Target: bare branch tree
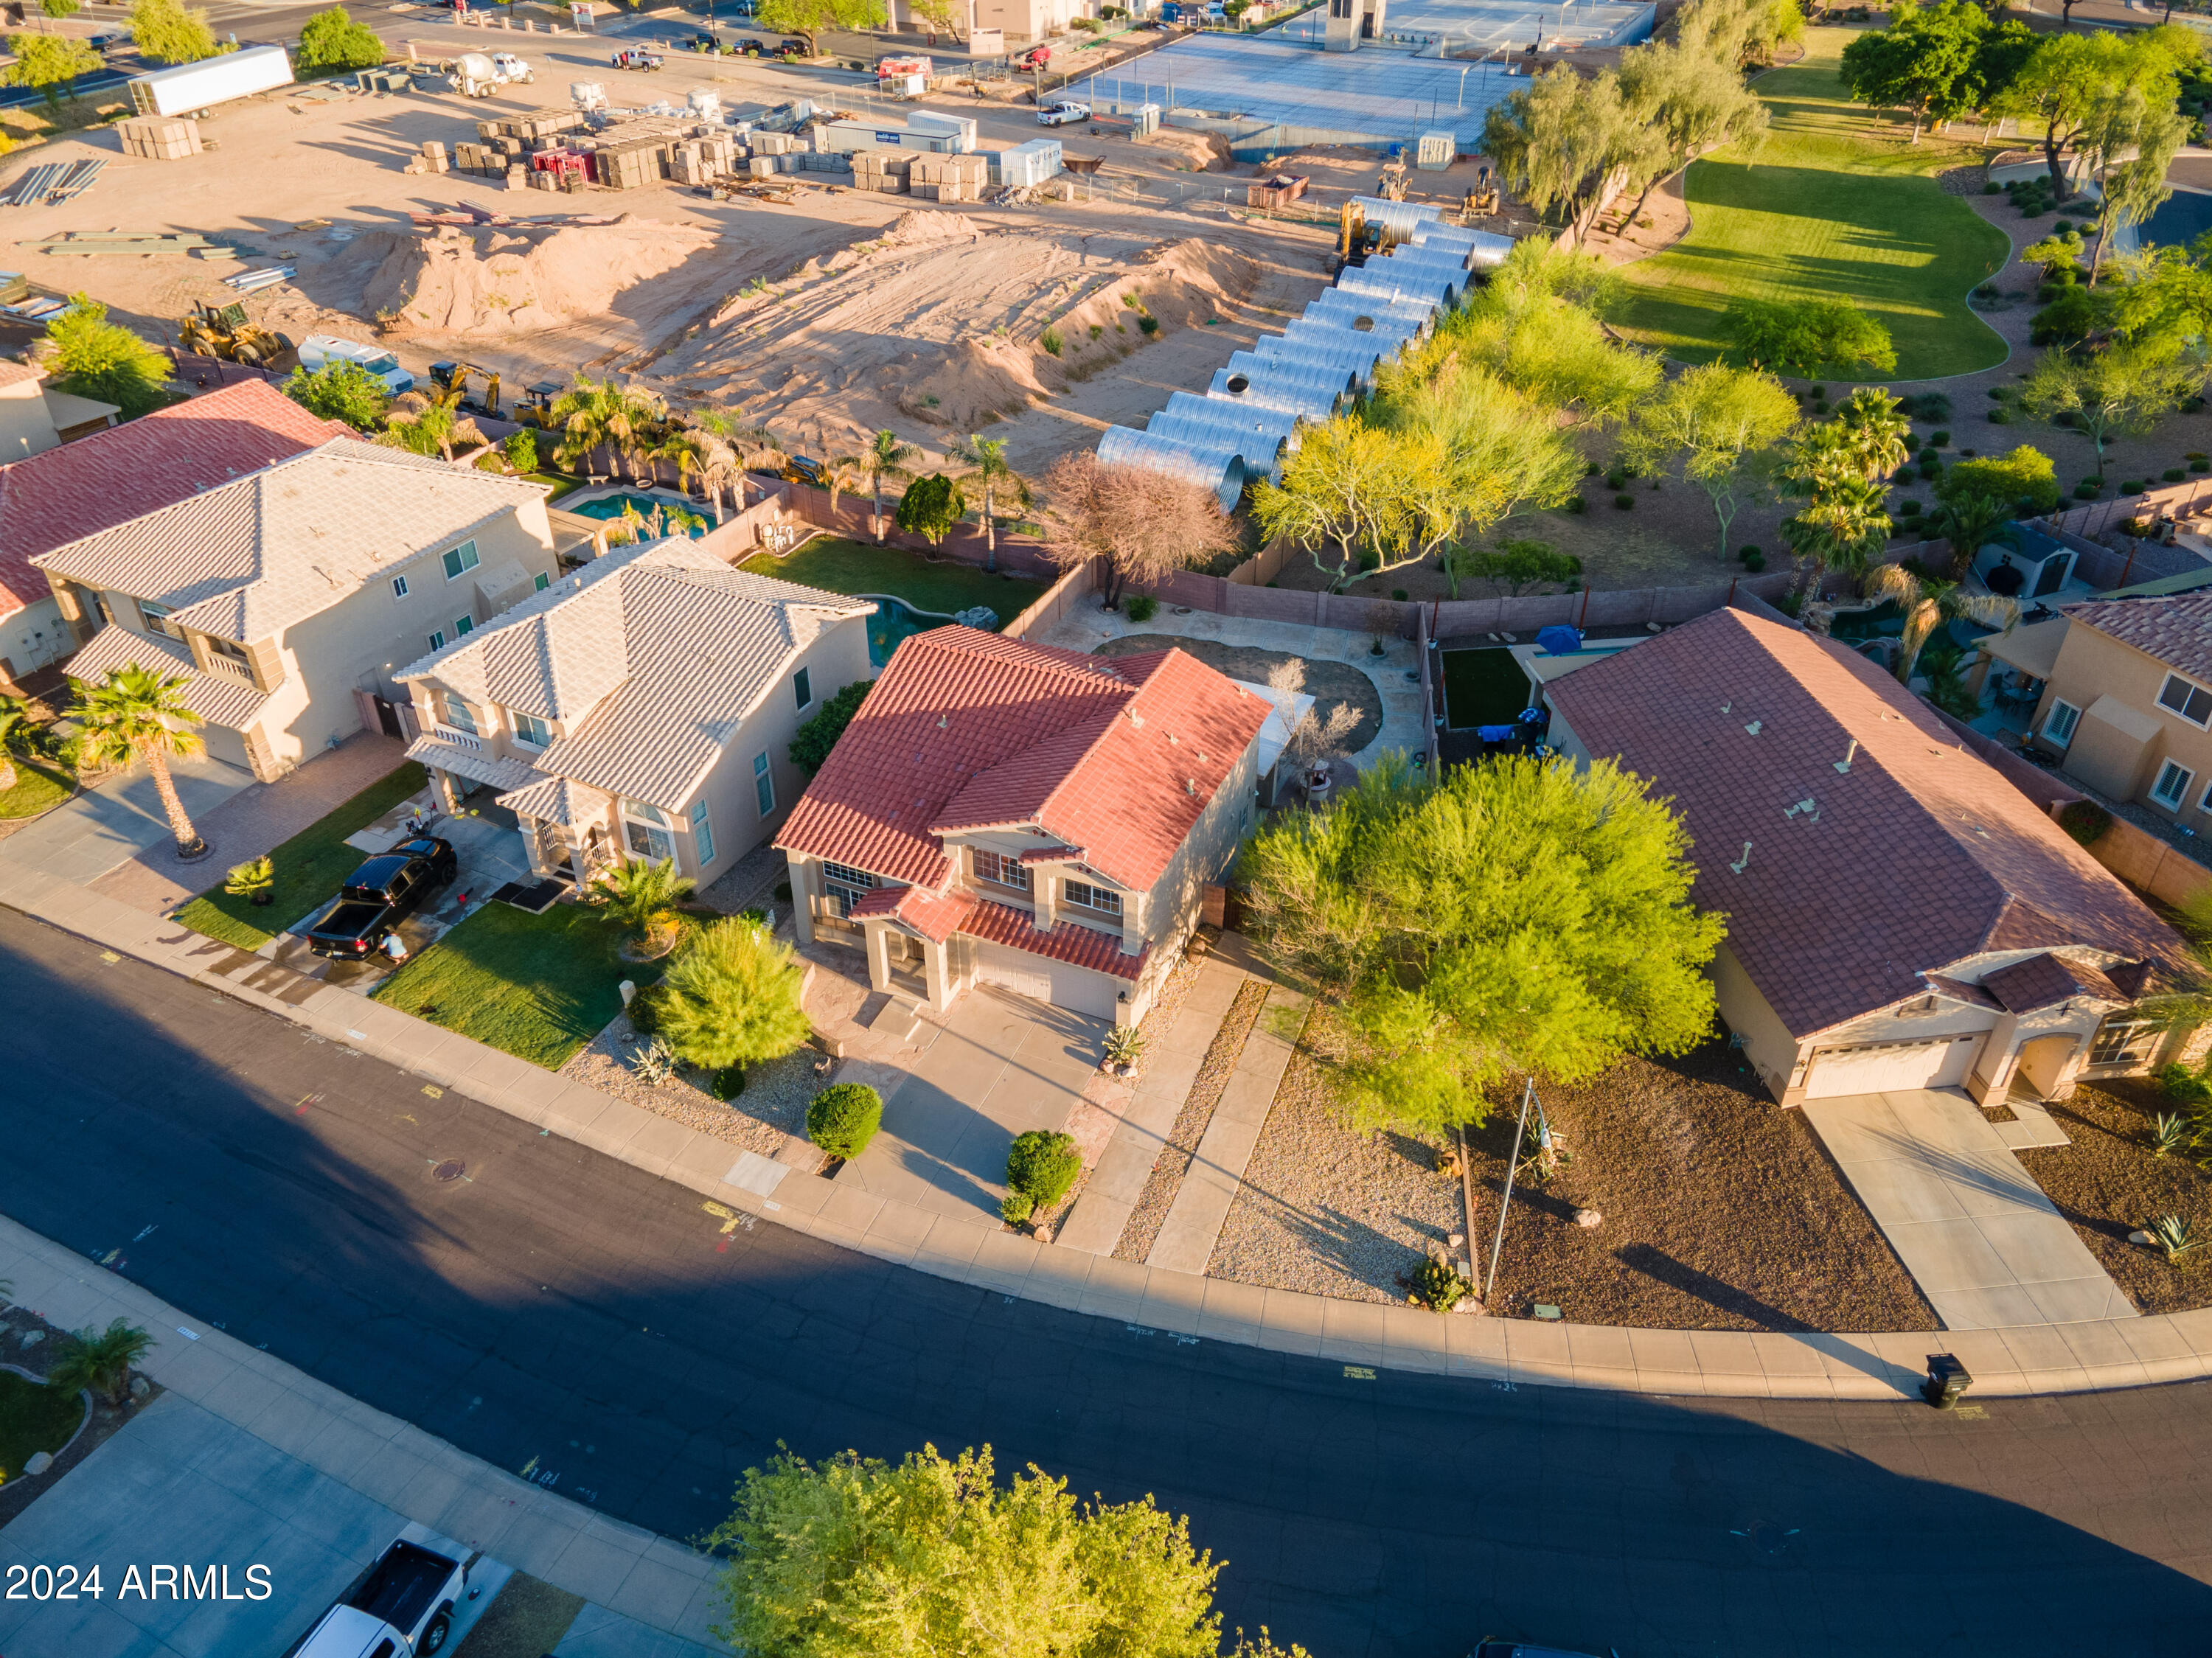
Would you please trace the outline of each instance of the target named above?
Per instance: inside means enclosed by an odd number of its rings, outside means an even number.
[[[1103,463],[1091,452],[1065,455],[1046,474],[1047,556],[1066,568],[1099,557],[1108,565],[1105,608],[1115,609],[1127,582],[1151,584],[1239,549],[1239,537],[1211,492],[1203,486],[1146,468]]]

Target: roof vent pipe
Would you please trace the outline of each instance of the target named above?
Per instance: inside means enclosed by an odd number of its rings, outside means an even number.
[[[1753,843],[1747,840],[1743,845],[1742,853],[1738,860],[1729,865],[1733,872],[1741,874],[1747,866],[1750,858]]]
[[[1834,769],[1840,774],[1849,774],[1859,744],[1857,738],[1853,738],[1850,743],[1845,757],[1843,761],[1834,763]]]

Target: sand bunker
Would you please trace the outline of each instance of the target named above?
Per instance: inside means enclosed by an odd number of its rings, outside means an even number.
[[[707,229],[624,216],[613,224],[552,228],[441,227],[431,233],[381,231],[361,238],[361,256],[378,263],[364,289],[363,306],[389,335],[435,333],[489,338],[532,333],[606,312],[622,291],[670,271],[716,243]]]
[[[905,212],[877,239],[802,264],[781,282],[757,282],[732,296],[698,331],[653,365],[656,373],[720,401],[805,433],[825,425],[862,433],[889,422],[893,412],[962,433],[1021,412],[1173,330],[1203,325],[1254,288],[1261,273],[1252,258],[1193,239],[1164,245],[1069,228],[988,229],[959,212],[918,210]]]

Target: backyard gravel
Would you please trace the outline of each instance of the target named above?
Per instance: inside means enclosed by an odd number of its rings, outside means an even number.
[[[2156,1157],[2150,1145],[2154,1117],[2177,1109],[2148,1080],[2133,1079],[2077,1087],[2073,1097],[2046,1107],[2071,1145],[2025,1149],[2015,1155],[2109,1273],[2142,1314],[2169,1314],[2212,1305],[2212,1251],[2202,1248],[2170,1265],[2160,1250],[2129,1243],[2128,1236],[2169,1213],[2188,1219],[2200,1238],[2212,1236],[2212,1174],[2181,1153]]]
[[[823,1056],[810,1046],[747,1072],[744,1090],[735,1100],[725,1103],[699,1084],[707,1079],[690,1068],[680,1068],[671,1081],[656,1088],[631,1070],[628,1060],[644,1040],[623,1013],[562,1066],[559,1074],[626,1102],[769,1157],[780,1156],[791,1135],[804,1139],[805,1111],[815,1094],[835,1080],[835,1073],[817,1074],[814,1067]]]
[[[1272,986],[1253,978],[1242,986],[1218,1029],[1114,1252],[1115,1259],[1141,1262],[1147,1258],[1243,1051],[1248,1035],[1257,1020]]]
[[[1314,718],[1324,725],[1339,705],[1348,704],[1357,711],[1359,721],[1342,744],[1344,753],[1358,754],[1382,730],[1385,706],[1375,682],[1367,673],[1346,663],[1318,658],[1299,658],[1291,653],[1224,644],[1216,641],[1169,635],[1133,634],[1114,638],[1097,647],[1093,654],[1118,657],[1179,648],[1228,677],[1264,685],[1272,669],[1295,660],[1305,664],[1304,693],[1315,697]]]

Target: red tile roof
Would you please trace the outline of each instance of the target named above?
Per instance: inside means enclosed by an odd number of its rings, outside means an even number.
[[[2123,993],[2104,973],[2088,965],[2045,953],[2018,962],[1986,975],[1982,982],[2007,1011],[2025,1013],[2081,997],[2124,1006],[2134,999]]]
[[[51,593],[47,577],[27,562],[37,555],[170,506],[200,492],[351,433],[342,423],[320,420],[265,382],[255,380],[228,386],[0,468],[0,616],[13,614]]]
[[[1028,644],[964,628],[947,626],[904,641],[777,837],[776,845],[939,891],[952,875],[942,835],[994,825],[1030,825],[1084,852],[1085,863],[1109,880],[1139,891],[1152,886],[1271,714],[1269,704],[1178,650],[1109,659]]]
[[[2074,622],[2087,625],[2141,650],[2174,668],[2201,679],[2212,680],[2212,594],[2197,593],[2089,602],[2065,607],[2063,613]]]
[[[1029,913],[987,901],[977,901],[973,911],[957,929],[963,934],[1103,973],[1133,982],[1140,976],[1152,945],[1134,956],[1123,952],[1117,939],[1085,926],[1063,922],[1048,932],[1035,928]]]
[[[1954,736],[1929,709],[1873,664],[1826,639],[1724,609],[1587,667],[1546,688],[1557,713],[1593,756],[1617,756],[1674,801],[1694,843],[1697,902],[1729,914],[1729,945],[1778,1017],[1800,1038],[1925,991],[1924,975],[1983,951],[2086,945],[2130,958],[2183,959],[2179,938],[2122,884]],[[1747,841],[1753,846],[1743,872],[1733,870]],[[1837,771],[1856,740],[1848,774]]]

